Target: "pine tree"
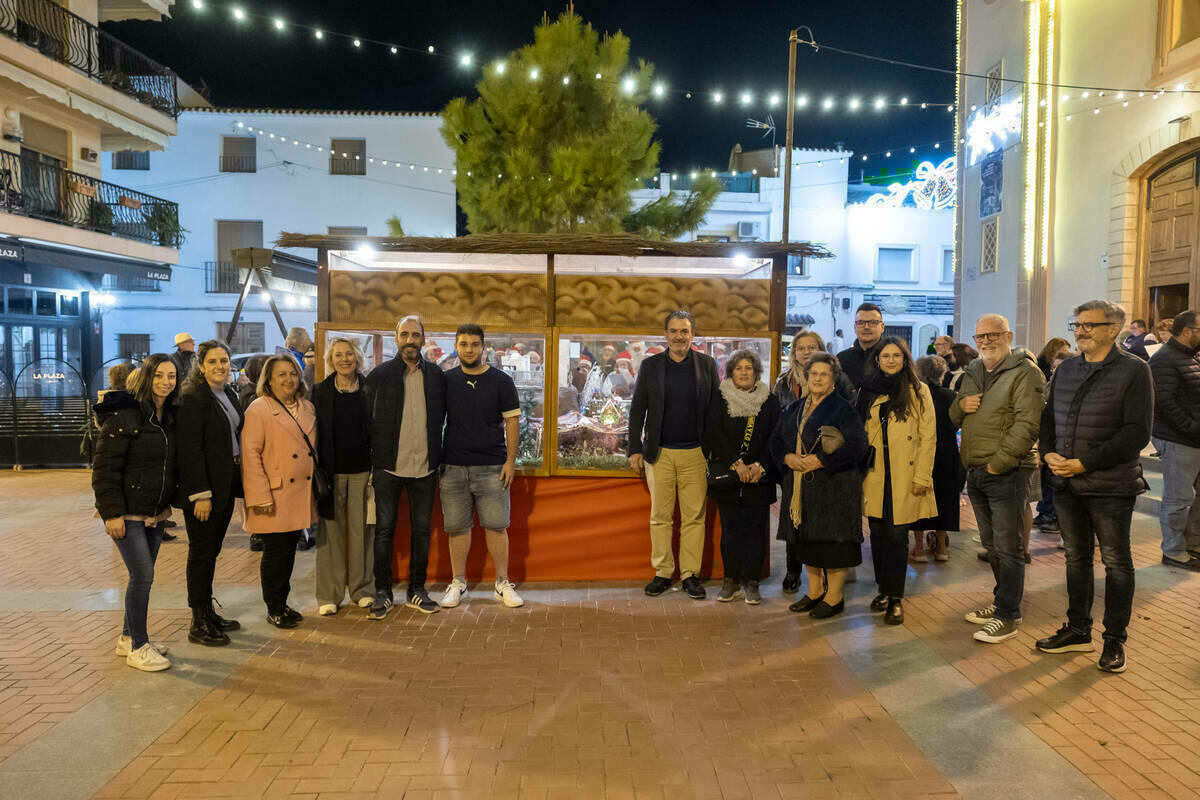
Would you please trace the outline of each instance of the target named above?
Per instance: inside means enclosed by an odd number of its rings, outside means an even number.
[[[569,7],[554,23],[545,16],[534,32],[534,42],[483,68],[483,77],[477,84],[478,100],[454,99],[443,112],[442,136],[456,154],[458,194],[471,232],[548,232],[611,233],[630,231],[658,238],[675,238],[699,226],[721,187],[715,179],[702,179],[680,204],[670,195],[633,213],[630,192],[658,172],[659,143],[652,138],[657,126],[650,114],[639,106],[651,96],[654,68],[642,59],[634,69],[629,66],[630,39],[620,33],[601,37]]]

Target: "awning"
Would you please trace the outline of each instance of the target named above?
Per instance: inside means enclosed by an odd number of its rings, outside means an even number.
[[[79,249],[60,248],[8,238],[0,238],[0,263],[20,265],[71,269],[101,275],[108,274],[148,280],[170,281],[172,272],[169,265]]]
[[[257,267],[264,268],[269,275],[277,279],[315,286],[317,282],[317,265],[315,261],[276,250],[264,248],[240,248],[230,251],[236,266],[241,270]]]

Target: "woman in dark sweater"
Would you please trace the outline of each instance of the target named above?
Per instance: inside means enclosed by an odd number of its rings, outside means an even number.
[[[189,641],[209,646],[227,645],[230,641],[226,631],[240,629],[238,621],[223,618],[214,610],[212,592],[216,563],[233,511],[235,499],[242,496],[240,439],[243,417],[237,393],[229,386],[230,354],[226,344],[210,339],[198,345],[196,362],[179,395],[177,417],[180,487],[176,505],[182,506],[189,542],[186,571],[188,600],[193,619],[188,635]]]
[[[319,508],[320,518],[317,531],[316,596],[320,615],[335,615],[348,590],[351,601],[364,608],[370,607],[373,595],[373,545],[368,536],[366,513],[371,464],[367,405],[364,392],[363,358],[356,341],[339,337],[328,342],[325,360],[328,377],[316,385],[313,394],[318,426],[317,445],[319,464],[334,477],[334,492],[330,502]]]
[[[761,602],[759,586],[769,532],[769,507],[775,500],[776,490],[771,475],[768,441],[780,417],[779,401],[762,381],[762,364],[757,355],[747,349],[733,353],[726,363],[726,378],[719,386],[719,395],[710,406],[704,444],[710,477],[709,494],[718,504],[722,528],[721,551],[725,576],[717,601],[730,602],[741,591],[747,604],[756,605]]]
[[[123,631],[116,646],[116,655],[125,656],[127,665],[143,671],[162,671],[172,666],[164,656],[168,648],[150,643],[147,630],[148,603],[157,554],[162,540],[162,522],[170,517],[176,484],[176,457],[173,401],[177,382],[175,361],[165,354],[153,354],[144,361],[130,390],[111,393],[102,405],[106,416],[100,432],[92,473],[92,484],[99,513],[128,570]]]
[[[780,514],[782,522],[780,537],[794,547],[808,574],[808,593],[788,608],[791,612],[807,612],[815,618],[828,618],[845,610],[842,591],[847,569],[861,564],[862,522],[862,476],[859,468],[869,448],[862,421],[852,404],[834,392],[841,366],[833,356],[817,352],[804,368],[809,392],[804,401],[795,403],[785,412],[770,441],[770,453],[783,485]]]
[[[926,356],[919,359],[915,365],[918,378],[926,384],[930,391],[936,422],[936,444],[932,476],[933,490],[938,512],[936,517],[917,521],[910,526],[914,536],[914,545],[909,558],[915,562],[922,563],[928,560],[928,550],[932,550],[935,560],[941,562],[948,561],[948,532],[958,532],[960,528],[960,498],[967,476],[959,455],[956,428],[950,417],[950,410],[957,397],[954,392],[940,386],[948,368],[944,359],[938,356]],[[927,548],[925,540],[927,531],[932,531],[934,540]]]

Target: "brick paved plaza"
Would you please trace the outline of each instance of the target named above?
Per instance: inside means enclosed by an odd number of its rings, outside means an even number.
[[[1179,798],[1200,796],[1200,652],[1196,629],[1200,577],[1161,567],[1153,497],[1140,502],[1133,529],[1138,586],[1128,646],[1129,672],[1116,676],[1097,671],[1094,654],[1039,656],[1032,642],[1056,629],[1065,611],[1063,558],[1053,539],[1034,534],[1021,635],[996,647],[973,642],[962,612],[990,600],[991,578],[967,532],[952,537],[951,562],[910,566],[907,624],[889,628],[866,609],[873,591],[869,566],[860,568],[843,616],[822,622],[787,613],[778,570],[764,586],[764,605],[725,604],[692,602],[678,591],[650,600],[637,584],[523,585],[526,607],[507,611],[480,590],[463,607],[426,617],[399,607],[384,622],[368,622],[359,608],[319,619],[312,594],[312,552],[299,554],[291,602],[307,616],[296,631],[275,630],[264,621],[255,555],[235,522],[218,565],[216,593],[226,613],[244,624],[228,648],[189,645],[183,580],[187,538],[162,546],[151,603],[150,638],[170,646],[174,668],[156,675],[133,671],[111,652],[119,631],[125,571],[93,510],[86,471],[0,473],[0,798],[265,798],[950,798]]]

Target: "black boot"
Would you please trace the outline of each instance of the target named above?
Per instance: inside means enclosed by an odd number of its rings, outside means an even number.
[[[222,632],[241,629],[239,621],[224,618],[217,614],[214,606],[221,605],[213,598],[209,608],[209,618],[216,630]]]
[[[209,616],[211,608],[192,609],[192,622],[188,635],[189,642],[210,646],[222,646],[230,643],[229,637],[222,632],[215,628]]]

